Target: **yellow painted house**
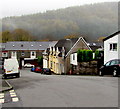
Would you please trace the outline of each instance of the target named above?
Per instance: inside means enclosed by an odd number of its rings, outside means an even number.
[[[47,56],[46,54],[48,61],[48,66],[46,66],[52,70],[50,71],[52,71],[56,74],[67,74],[69,72],[70,68],[70,54],[77,51],[79,49],[90,49],[90,48],[86,42],[83,37],[79,37],[81,38],[64,39],[59,40],[56,44],[55,46],[51,46],[47,52],[46,51]],[[45,57],[44,55],[43,58]]]

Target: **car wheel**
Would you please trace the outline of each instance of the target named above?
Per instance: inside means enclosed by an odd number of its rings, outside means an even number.
[[[6,79],[7,79],[7,75],[3,75],[3,78]]]
[[[117,75],[117,69],[114,69],[113,73],[113,77],[116,77]]]
[[[103,76],[103,75],[102,71],[99,71],[99,76]]]

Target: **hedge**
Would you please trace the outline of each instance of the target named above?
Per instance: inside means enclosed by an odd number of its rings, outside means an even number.
[[[80,62],[88,62],[92,60],[93,60],[93,51],[91,50],[83,50],[79,49],[77,52],[77,61]]]

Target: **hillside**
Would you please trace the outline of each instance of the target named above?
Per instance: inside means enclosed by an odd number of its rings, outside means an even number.
[[[45,12],[46,13],[40,13],[29,15],[22,16],[18,17],[11,17],[3,18],[2,21],[2,30],[4,31],[8,30],[12,31],[19,28],[23,29],[29,32],[40,40],[41,39],[60,39],[67,35],[74,34],[80,34],[86,37],[86,39],[93,40],[95,40],[102,36],[107,36],[114,32],[116,32],[118,28],[118,3],[116,2],[112,2],[106,3],[108,2],[104,3],[101,3],[81,6],[71,7],[63,9],[54,10]]]

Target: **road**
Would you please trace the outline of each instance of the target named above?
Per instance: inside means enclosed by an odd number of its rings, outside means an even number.
[[[109,77],[89,76],[78,76],[58,75],[42,75],[38,73],[30,72],[30,69],[23,69],[25,70],[21,70],[21,77],[19,78],[8,79],[7,81],[14,87],[14,93],[15,91],[17,98],[18,96],[18,101],[16,102],[12,102],[8,99],[11,99],[8,93],[10,93],[11,92],[6,92],[5,94],[8,101],[3,104],[3,107],[118,107],[118,78],[116,77]]]

